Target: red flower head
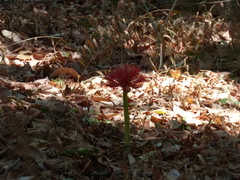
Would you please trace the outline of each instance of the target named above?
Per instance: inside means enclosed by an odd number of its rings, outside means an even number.
[[[110,70],[110,72],[105,75],[105,79],[107,80],[107,84],[106,85],[110,87],[118,87],[118,86],[122,87],[124,92],[129,92],[131,87],[134,88],[138,88],[142,86],[142,82],[146,81],[145,80],[145,78],[142,74],[138,73],[140,72],[140,68],[134,65],[130,65],[124,64],[126,65],[121,65],[116,67],[116,68]]]

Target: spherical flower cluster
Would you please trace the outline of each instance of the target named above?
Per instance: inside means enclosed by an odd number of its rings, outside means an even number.
[[[125,65],[121,65],[116,67],[116,68],[111,69],[110,72],[105,75],[105,79],[107,80],[107,84],[106,85],[110,87],[118,87],[118,86],[122,87],[123,91],[125,92],[129,92],[131,88],[138,88],[142,86],[142,82],[146,81],[145,80],[145,78],[142,74],[138,73],[140,72],[140,68],[138,66],[126,64]]]

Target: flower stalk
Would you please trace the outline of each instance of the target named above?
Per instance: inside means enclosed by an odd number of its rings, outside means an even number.
[[[128,93],[127,91],[123,91],[123,101],[124,113],[125,129],[125,144],[126,152],[128,152],[130,148],[130,119],[129,115],[128,102]]]
[[[129,153],[130,147],[130,121],[128,105],[128,92],[130,92],[131,88],[138,88],[142,86],[142,82],[146,81],[145,80],[145,78],[142,74],[138,73],[140,72],[140,68],[134,65],[122,65],[110,70],[111,71],[104,76],[107,81],[106,85],[113,88],[120,86],[123,90],[123,99],[124,113],[125,133],[125,149],[126,153]]]

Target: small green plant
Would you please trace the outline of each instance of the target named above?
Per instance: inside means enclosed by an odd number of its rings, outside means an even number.
[[[114,88],[119,86],[122,87],[123,91],[123,102],[124,110],[125,130],[125,147],[126,153],[128,153],[130,149],[130,122],[128,106],[128,92],[130,92],[131,88],[138,88],[142,86],[142,82],[146,81],[145,80],[145,78],[142,74],[138,73],[140,72],[140,68],[134,65],[120,65],[115,68],[110,70],[110,72],[106,74],[105,78],[107,81],[107,86]]]
[[[51,80],[59,86],[59,87],[63,87],[65,85],[65,81],[63,79],[57,78],[58,79],[53,79]]]
[[[240,104],[240,102],[236,100],[235,102],[233,99],[228,98],[224,98],[219,100],[222,104],[226,104],[230,105],[239,106]]]

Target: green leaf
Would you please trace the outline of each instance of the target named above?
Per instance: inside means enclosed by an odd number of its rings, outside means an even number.
[[[90,123],[97,123],[101,122],[97,119],[92,117],[88,118],[83,118],[83,121]]]
[[[189,125],[184,125],[184,129],[183,127],[184,130],[189,130],[190,131],[191,130],[191,126]]]
[[[70,57],[71,54],[69,52],[61,51],[62,56],[66,57]]]
[[[61,87],[65,84],[65,81],[62,79],[58,78],[56,79],[52,79],[53,83],[54,82]]]
[[[223,104],[229,104],[227,103],[228,99],[229,98],[225,98],[218,100]]]
[[[88,157],[92,155],[92,151],[89,150],[85,148],[80,148],[76,150],[76,152],[79,156]]]
[[[63,153],[65,156],[72,157],[75,155],[87,158],[93,154],[94,153],[90,150],[86,148],[78,148],[80,149],[65,150]]]
[[[78,108],[74,108],[76,107],[72,108],[71,107],[71,111],[75,113],[79,113],[79,112]]]

